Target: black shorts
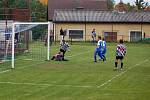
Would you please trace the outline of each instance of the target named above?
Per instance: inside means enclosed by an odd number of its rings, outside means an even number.
[[[65,52],[65,50],[61,49],[60,50],[61,52]]]
[[[119,58],[121,60],[125,58],[122,56],[116,56],[117,61]]]
[[[65,54],[66,50],[60,49],[60,52],[64,52],[62,53]]]

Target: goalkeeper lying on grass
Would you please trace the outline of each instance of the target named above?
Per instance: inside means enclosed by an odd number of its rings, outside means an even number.
[[[51,60],[60,61],[69,61],[65,59],[64,59],[62,54],[60,53],[62,52],[58,52],[58,53],[54,55],[51,59]]]
[[[58,51],[58,53],[54,55],[51,59],[52,60],[58,61],[62,61],[63,56],[60,51],[59,53]]]

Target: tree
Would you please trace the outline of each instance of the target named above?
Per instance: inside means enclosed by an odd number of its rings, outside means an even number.
[[[108,3],[108,8],[109,10],[113,10],[114,9],[115,1],[113,0],[109,0],[107,1]]]
[[[136,0],[135,3],[136,6],[138,10],[143,10],[147,5],[148,7],[148,2],[144,2],[144,0]]]
[[[47,5],[43,4],[38,0],[0,0],[0,5],[1,9],[0,10],[0,14],[4,14],[5,13],[4,10],[6,8],[26,8],[30,7],[29,10],[30,8],[30,13],[32,21],[47,21]],[[3,17],[1,16],[0,16],[1,19]],[[28,1],[30,1],[29,3],[28,5]],[[8,13],[10,12],[8,11],[7,11]]]
[[[28,4],[27,0],[17,0],[17,2],[15,2],[16,9],[17,8],[28,8]]]
[[[130,4],[131,3],[127,3],[128,4],[125,4],[128,12],[129,11],[133,11],[135,8],[135,6]]]
[[[34,0],[30,1],[30,3],[31,17],[32,21],[47,21],[47,5],[42,4],[42,3],[37,0]]]
[[[48,0],[39,0],[42,4],[47,5],[48,4]]]

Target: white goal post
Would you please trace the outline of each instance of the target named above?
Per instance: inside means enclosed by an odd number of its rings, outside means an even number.
[[[15,61],[14,63],[15,59],[15,33],[17,33],[17,30],[15,29],[16,25],[33,25],[34,28],[34,24],[35,26],[38,25],[48,25],[48,29],[47,32],[48,30],[47,34],[48,32],[47,36],[48,34],[47,41],[47,45],[48,43],[47,48],[47,60],[50,60],[49,55],[50,57],[50,44],[49,46],[50,42],[50,32],[52,25],[52,23],[50,22],[14,22],[12,25],[12,38],[11,36],[12,40],[12,45],[11,43],[12,47],[12,61],[11,65],[12,67],[10,68],[15,68]],[[24,30],[20,30],[22,31],[25,31],[26,29],[22,29]],[[29,28],[33,28],[31,27],[30,27],[28,28],[27,29],[28,30]]]

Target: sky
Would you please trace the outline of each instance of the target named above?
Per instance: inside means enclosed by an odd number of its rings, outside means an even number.
[[[130,3],[132,5],[136,3],[133,3],[137,0],[122,0],[124,4],[125,3]],[[116,3],[119,3],[121,1],[119,0],[115,0]],[[150,5],[150,0],[144,0],[145,2],[149,2]]]

